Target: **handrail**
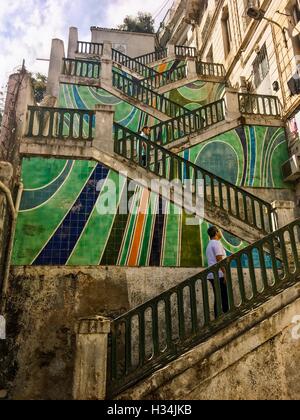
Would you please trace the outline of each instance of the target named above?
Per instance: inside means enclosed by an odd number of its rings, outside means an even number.
[[[225,99],[221,99],[217,101],[203,106],[192,111],[187,110],[186,114],[181,115],[167,121],[161,122],[151,127],[151,140],[155,142],[160,141],[164,144],[169,144],[173,142],[206,129],[213,125],[223,121],[225,121]]]
[[[35,138],[46,138],[84,140],[93,140],[93,129],[95,118],[95,111],[74,109],[42,107],[34,106],[29,106],[28,109],[29,114],[28,125],[28,129],[26,137]]]
[[[165,49],[160,49],[153,52],[136,57],[135,56],[135,60],[145,65],[151,64],[152,63],[156,61],[163,60],[161,59],[167,58],[168,51],[167,48],[163,48]]]
[[[77,49],[76,53],[78,54],[93,55],[101,56],[103,53],[103,43],[98,43],[88,42],[78,41],[77,44]]]
[[[265,95],[246,93],[239,93],[239,106],[241,113],[246,114],[266,116],[270,116],[279,117],[282,115],[282,108],[281,104],[279,100],[276,96]]]
[[[140,82],[152,89],[157,89],[161,87],[163,87],[171,83],[172,83],[183,80],[187,77],[187,64],[183,64],[179,66],[172,70],[171,69],[166,71],[144,79]]]
[[[101,63],[98,61],[87,60],[83,60],[64,58],[63,61],[63,67],[62,74],[68,76],[82,77],[86,78],[99,79],[101,72]]]
[[[197,56],[197,49],[193,47],[182,46],[180,45],[176,45],[175,48],[175,55],[181,57],[186,57],[193,58]]]
[[[196,70],[198,75],[203,76],[223,77],[223,79],[226,75],[226,73],[225,68],[223,64],[214,63],[210,62],[196,61]]]
[[[300,246],[299,242],[300,218],[230,257],[198,274],[121,316],[114,320],[111,325],[108,377],[108,393],[110,397],[118,394],[154,372],[162,368],[242,316],[265,302],[300,279]],[[226,306],[223,302],[219,279],[219,270],[225,270],[228,299]],[[288,247],[285,238],[289,237],[290,244]],[[258,257],[259,264],[254,263]]]
[[[113,61],[126,67],[144,77],[148,77],[152,75],[152,76],[157,74],[157,72],[153,69],[143,64],[135,59],[128,56],[115,49],[112,49],[112,59]]]
[[[119,90],[126,95],[147,105],[167,115],[172,118],[188,113],[189,111],[178,104],[174,102],[145,86],[139,81],[130,78],[121,73],[114,69],[113,70],[113,87]]]
[[[145,153],[147,157],[145,168],[156,175],[170,181],[175,179],[180,180],[183,184],[186,179],[190,179],[192,183],[192,190],[197,191],[197,182],[203,180],[204,196],[204,201],[209,204],[212,208],[219,208],[239,220],[254,228],[264,234],[272,232],[273,228],[273,218],[274,210],[271,204],[261,199],[241,188],[208,171],[185,159],[152,141],[146,139],[124,127],[114,123],[115,135],[115,152],[125,158],[141,166],[142,166],[142,151],[141,142],[144,146]]]

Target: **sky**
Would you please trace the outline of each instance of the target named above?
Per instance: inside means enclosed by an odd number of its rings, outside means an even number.
[[[158,15],[156,21],[157,28],[174,1],[172,0],[42,0],[0,0],[0,91],[4,90],[9,75],[20,67],[24,58],[26,67],[31,72],[42,72],[47,75],[49,64],[36,59],[49,59],[52,38],[64,39],[66,49],[69,27],[74,26],[79,28],[79,40],[90,41],[90,27],[95,26],[112,28],[122,23],[125,15],[136,15],[138,11],[149,12],[153,15]]]

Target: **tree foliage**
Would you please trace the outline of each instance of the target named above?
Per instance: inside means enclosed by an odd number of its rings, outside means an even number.
[[[153,34],[155,32],[154,25],[154,20],[151,14],[147,13],[139,12],[137,16],[136,17],[128,16],[125,17],[123,24],[118,27],[118,29],[128,31],[130,32],[149,33]]]
[[[41,103],[44,98],[46,92],[47,82],[47,77],[44,75],[40,73],[37,73],[33,75],[32,76],[31,78],[34,91],[34,95],[37,103]]]

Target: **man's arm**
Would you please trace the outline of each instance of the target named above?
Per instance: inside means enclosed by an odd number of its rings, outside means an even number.
[[[219,255],[217,256],[216,257],[217,263],[218,263],[224,260],[224,256],[223,255]],[[223,271],[224,277],[225,279],[226,275],[226,271],[224,266],[222,267],[221,268],[222,273]]]

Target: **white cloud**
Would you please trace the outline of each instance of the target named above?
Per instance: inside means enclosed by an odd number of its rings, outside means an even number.
[[[47,74],[48,63],[37,61],[37,58],[49,58],[52,38],[59,38],[67,41],[69,26],[77,26],[80,31],[80,38],[88,41],[90,26],[99,26],[114,27],[122,22],[126,15],[136,15],[140,11],[155,13],[165,4],[167,0],[111,0],[9,0],[1,3],[0,12],[0,89],[6,83],[8,76],[22,64],[22,60],[25,59],[28,70],[34,72],[40,71]],[[158,18],[158,22],[167,9],[173,2],[170,0]]]

